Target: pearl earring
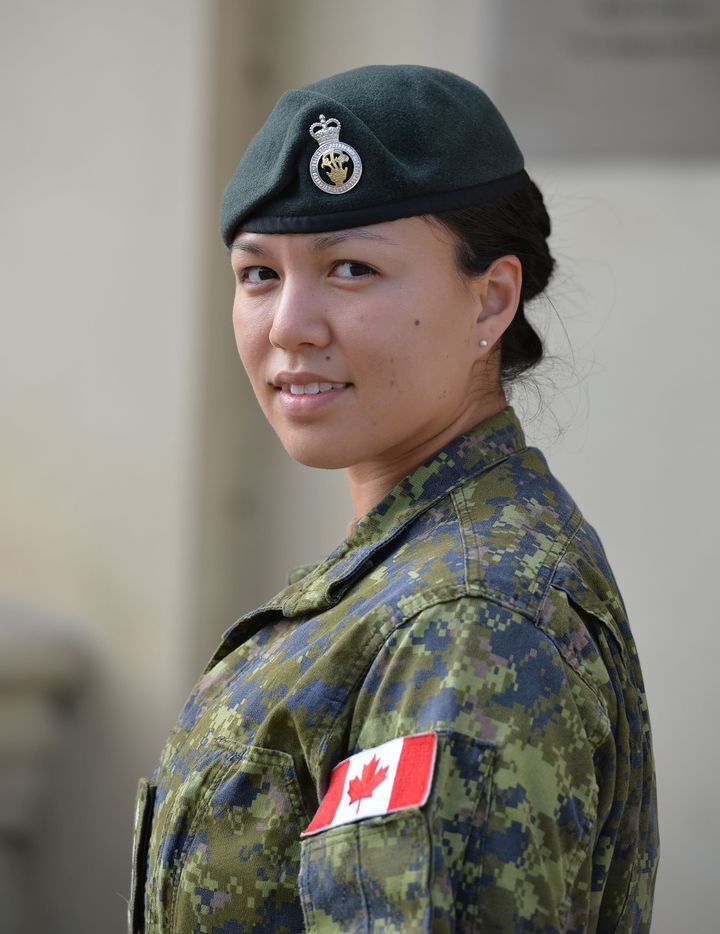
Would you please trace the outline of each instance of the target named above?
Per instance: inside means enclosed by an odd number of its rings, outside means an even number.
[[[484,347],[488,346],[488,341],[484,338],[480,340],[480,346]]]

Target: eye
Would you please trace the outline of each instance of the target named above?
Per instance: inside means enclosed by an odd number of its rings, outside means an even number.
[[[369,266],[363,263],[352,261],[343,261],[336,264],[333,268],[333,274],[341,278],[349,279],[369,277],[376,275],[375,271]]]
[[[263,266],[251,266],[241,269],[238,273],[238,278],[240,282],[252,285],[261,284],[266,281],[278,278],[277,273],[269,267]]]

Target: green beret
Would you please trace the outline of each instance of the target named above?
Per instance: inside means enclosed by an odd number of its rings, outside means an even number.
[[[330,231],[467,206],[510,193],[528,184],[522,153],[497,108],[477,85],[453,73],[421,65],[360,67],[284,93],[247,150],[225,190],[221,207],[221,234],[228,247],[240,230],[267,233],[300,233]]]

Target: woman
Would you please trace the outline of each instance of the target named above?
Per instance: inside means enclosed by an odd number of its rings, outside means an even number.
[[[501,116],[479,88],[453,74],[414,65],[354,70],[284,94],[243,158],[223,197],[222,230],[237,281],[233,317],[238,349],[260,405],[289,453],[305,465],[346,469],[355,512],[346,540],[320,565],[295,573],[288,588],[231,627],[191,696],[165,748],[152,782],[141,782],[136,823],[131,930],[152,932],[341,931],[648,931],[657,856],[655,793],[649,726],[639,664],[623,604],[598,537],[536,449],[529,448],[503,387],[542,357],[542,344],[524,315],[524,303],[544,290],[554,267],[546,242],[550,227],[540,193],[524,171],[522,155]]]

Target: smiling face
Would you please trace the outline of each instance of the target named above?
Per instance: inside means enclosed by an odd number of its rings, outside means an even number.
[[[455,241],[444,228],[415,217],[341,231],[317,234],[240,234],[232,245],[231,258],[236,280],[233,322],[239,353],[262,409],[288,452],[299,462],[313,467],[364,469],[402,476],[443,444],[480,420],[489,404],[496,410],[505,405],[496,366],[490,366],[488,354],[500,333],[501,321],[484,322],[485,277],[470,280],[460,275],[455,260]],[[480,337],[490,338],[488,348],[479,346]]]

